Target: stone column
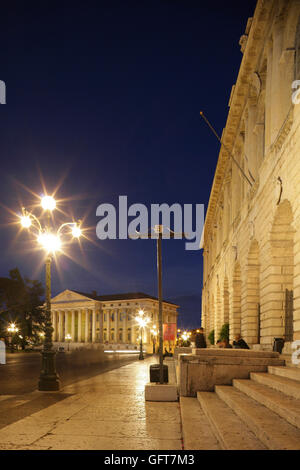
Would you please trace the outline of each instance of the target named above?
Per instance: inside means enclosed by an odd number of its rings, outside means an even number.
[[[76,341],[75,332],[75,310],[72,310],[72,320],[71,331],[72,341],[74,342]]]
[[[102,343],[103,343],[103,337],[104,319],[104,313],[102,309],[99,309],[99,342]]]
[[[107,322],[106,320],[107,328],[107,341],[110,342],[110,310],[106,310],[106,316]]]
[[[137,335],[136,330],[137,325],[136,324],[133,317],[133,311],[131,308],[130,312],[131,320],[130,324],[131,326],[131,342],[132,344],[136,344]]]
[[[58,313],[59,317],[59,321],[58,338],[59,342],[61,342],[63,337],[63,313],[60,309]]]
[[[124,315],[123,318],[123,342],[126,343],[128,342],[127,333],[127,309],[125,309],[123,315]]]
[[[87,309],[85,309],[85,342],[89,342],[89,310]]]
[[[82,311],[80,308],[78,311],[78,334],[77,338],[78,342],[81,342],[82,340]]]
[[[64,332],[64,336],[63,340],[65,341],[65,337],[69,332],[70,334],[69,329],[69,313],[70,313],[69,311],[65,311],[64,317],[65,327]]]
[[[92,311],[92,341],[93,343],[96,342],[96,312],[95,307]]]
[[[119,317],[118,319],[119,313],[119,309],[115,309],[114,314],[115,312],[115,342],[118,343],[119,341]]]

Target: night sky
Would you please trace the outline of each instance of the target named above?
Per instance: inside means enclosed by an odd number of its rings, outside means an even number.
[[[44,281],[43,252],[31,250],[36,244],[24,230],[21,234],[15,222],[22,206],[32,207],[46,188],[49,195],[55,191],[58,201],[57,221],[81,218],[87,230],[80,246],[75,243],[67,247],[69,256],[59,255],[57,266],[53,265],[52,287],[53,295],[66,288],[87,292],[94,290],[100,295],[127,292],[143,292],[157,296],[155,240],[98,240],[96,236],[96,207],[103,202],[117,205],[119,195],[128,195],[128,204],[143,203],[149,208],[154,203],[207,204],[219,150],[219,143],[199,115],[202,109],[220,135],[225,125],[231,88],[236,80],[242,56],[238,42],[245,29],[248,17],[253,16],[256,1],[157,1],[63,2],[45,1],[36,3],[10,0],[1,5],[0,50],[0,79],[6,82],[8,104],[0,106],[1,204],[1,276],[7,276],[10,269],[18,267],[23,275]],[[164,240],[163,245],[163,297],[181,305],[179,326],[197,327],[201,321],[202,251],[186,251],[183,240]]]

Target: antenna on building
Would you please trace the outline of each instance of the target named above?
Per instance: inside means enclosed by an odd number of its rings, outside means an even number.
[[[207,124],[222,146],[224,147],[227,152],[239,169],[243,176],[247,181],[252,188],[252,184],[251,182],[239,164],[233,156],[229,149],[224,144],[219,136],[216,131],[206,117],[202,111],[200,111],[200,115],[204,120]],[[255,181],[253,177],[252,177],[254,181]]]

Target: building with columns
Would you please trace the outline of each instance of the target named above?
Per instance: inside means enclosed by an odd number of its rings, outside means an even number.
[[[94,293],[88,294],[70,290],[65,290],[51,300],[51,306],[52,324],[54,329],[53,338],[53,343],[61,343],[66,341],[67,334],[71,335],[71,343],[102,343],[119,345],[136,346],[140,335],[140,329],[135,319],[140,309],[144,310],[145,314],[150,320],[149,324],[143,330],[143,342],[146,348],[152,351],[153,337],[151,330],[155,324],[158,331],[158,299],[143,293],[133,293],[98,296]],[[178,305],[163,301],[163,324],[174,323],[177,327]],[[172,341],[170,345],[173,350],[175,344]]]
[[[239,73],[230,95],[228,117],[222,136],[222,143],[211,191],[202,238],[204,265],[202,304],[202,324],[208,333],[214,329],[216,340],[223,323],[230,323],[230,340],[239,332],[249,344],[262,349],[271,349],[275,337],[285,338],[287,349],[295,339],[300,341],[300,103],[291,97],[299,85],[300,75],[300,2],[296,0],[258,0],[253,18],[249,18],[244,35],[240,39],[242,58]]]

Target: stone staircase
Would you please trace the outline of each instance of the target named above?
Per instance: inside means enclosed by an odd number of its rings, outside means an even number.
[[[184,446],[186,450],[206,449],[241,450],[262,450],[266,449],[279,450],[300,450],[300,369],[295,367],[275,366],[268,366],[268,372],[254,372],[250,374],[250,379],[233,379],[233,385],[215,385],[215,392],[197,392],[197,398],[189,397],[180,397]]]

